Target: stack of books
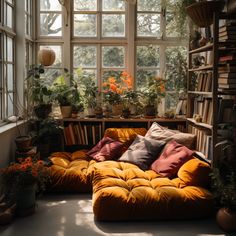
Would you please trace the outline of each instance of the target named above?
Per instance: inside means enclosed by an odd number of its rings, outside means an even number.
[[[236,22],[234,21],[227,21],[226,23],[219,27],[219,41],[222,42],[231,42],[236,41]]]

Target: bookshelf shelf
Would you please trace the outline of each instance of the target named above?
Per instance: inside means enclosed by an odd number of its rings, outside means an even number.
[[[202,47],[200,47],[196,49],[189,51],[189,54],[193,54],[207,51],[208,50],[212,50],[213,46],[213,43],[208,43],[208,44]]]
[[[200,95],[204,95],[206,97],[212,98],[212,92],[197,91],[188,91],[188,94]]]
[[[190,122],[196,126],[197,126],[204,129],[212,130],[213,126],[206,123],[198,122],[197,122],[192,118],[186,118],[188,119],[186,120]]]
[[[196,68],[192,68],[187,71],[192,72],[193,72],[205,70],[212,70],[213,69],[213,65],[207,65],[205,66],[201,66]]]

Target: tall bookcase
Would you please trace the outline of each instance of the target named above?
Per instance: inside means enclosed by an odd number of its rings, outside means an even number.
[[[223,31],[224,25],[236,20],[236,14],[231,14],[215,12],[213,16],[213,24],[211,25],[212,37],[212,41],[201,47],[189,51],[188,62],[189,60],[188,78],[188,82],[187,86],[188,90],[187,108],[187,127],[188,131],[197,134],[197,140],[196,149],[204,154],[206,158],[212,161],[212,165],[216,166],[220,157],[217,152],[216,145],[218,142],[225,138],[224,136],[219,136],[219,124],[225,122],[220,117],[224,116],[223,104],[228,104],[228,109],[231,113],[235,102],[236,92],[236,88],[230,89],[222,88],[220,82],[219,76],[224,72],[229,73],[224,75],[226,76],[230,74],[230,69],[234,66],[236,69],[236,61],[232,64],[226,60],[221,62],[221,59],[233,51],[234,49],[236,57],[236,29],[233,31],[233,40],[227,30]],[[200,66],[194,66],[194,61],[197,58],[206,58]],[[225,83],[230,80],[226,77]],[[221,32],[219,35],[219,28]],[[234,23],[236,28],[236,23]],[[236,75],[234,79],[236,80]]]

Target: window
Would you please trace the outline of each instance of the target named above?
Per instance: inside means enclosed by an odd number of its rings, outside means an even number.
[[[0,120],[1,122],[5,119],[15,114],[15,102],[16,104],[15,97],[15,29],[14,20],[15,2],[12,0],[1,0],[0,3],[2,8],[0,24],[0,51],[2,52],[0,56],[0,115]]]
[[[176,0],[138,0],[136,5],[131,4],[123,0],[82,0],[64,1],[67,3],[60,5],[59,1],[49,0],[38,0],[38,21],[37,44],[39,48],[43,46],[49,46],[56,50],[57,60],[51,67],[47,68],[47,75],[54,77],[59,74],[60,70],[65,67],[73,71],[76,79],[76,71],[82,68],[82,73],[92,76],[100,89],[107,78],[124,70],[130,73],[134,77],[135,81],[134,85],[137,90],[144,90],[147,86],[147,78],[151,76],[158,76],[165,77],[168,81],[166,85],[167,93],[164,105],[166,109],[174,106],[176,86],[178,86],[178,92],[183,90],[183,86],[174,82],[177,77],[170,65],[176,56],[181,56],[184,61],[186,58],[186,41],[181,38],[175,27],[176,23],[174,12]],[[185,82],[182,77],[181,82]]]
[[[126,35],[126,18],[127,13],[125,1],[119,0],[104,0],[100,1],[96,0],[85,1],[81,0],[75,0],[73,6],[74,11],[73,12],[74,43],[73,50],[73,69],[82,68],[84,73],[88,73],[93,76],[97,85],[101,88],[102,82],[111,75],[115,71],[121,71],[126,69],[126,48],[125,43],[127,42]]]
[[[136,88],[139,90],[146,90],[148,84],[147,82],[149,77],[161,76],[167,80],[165,88],[166,88],[166,95],[163,104],[166,110],[167,109],[175,107],[181,92],[184,91],[186,83],[186,63],[187,57],[186,42],[180,38],[179,32],[176,31],[176,22],[174,14],[175,1],[171,0],[166,1],[158,0],[137,0],[136,36]]]

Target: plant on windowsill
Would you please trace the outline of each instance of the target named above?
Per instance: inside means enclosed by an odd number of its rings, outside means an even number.
[[[103,102],[108,104],[112,106],[112,114],[116,116],[117,116],[121,115],[123,106],[124,106],[124,97],[125,93],[132,89],[133,78],[132,78],[130,74],[125,71],[121,72],[116,72],[114,71],[112,75],[105,79],[103,85]]]
[[[40,66],[33,65],[29,71],[26,80],[26,85],[27,89],[26,89],[27,107],[28,110],[27,114],[29,115],[29,113],[33,110],[35,114],[39,119],[46,119],[52,110],[52,96],[51,83],[48,79],[43,76],[44,72],[44,66],[42,65],[38,65]]]
[[[142,92],[144,96],[145,112],[145,116],[150,117],[155,117],[158,112],[157,111],[158,104],[162,103],[161,102],[161,97],[162,99],[165,95],[165,80],[160,77],[156,76],[158,77],[149,77],[148,80],[148,89],[143,91]]]
[[[75,89],[75,87],[67,84],[68,83],[73,83],[73,79],[66,68],[64,68],[64,72],[61,76],[57,77],[53,83],[52,89],[53,93],[53,99],[58,102],[60,106],[61,112],[63,118],[66,118],[71,116],[72,106],[73,97],[73,93]]]

